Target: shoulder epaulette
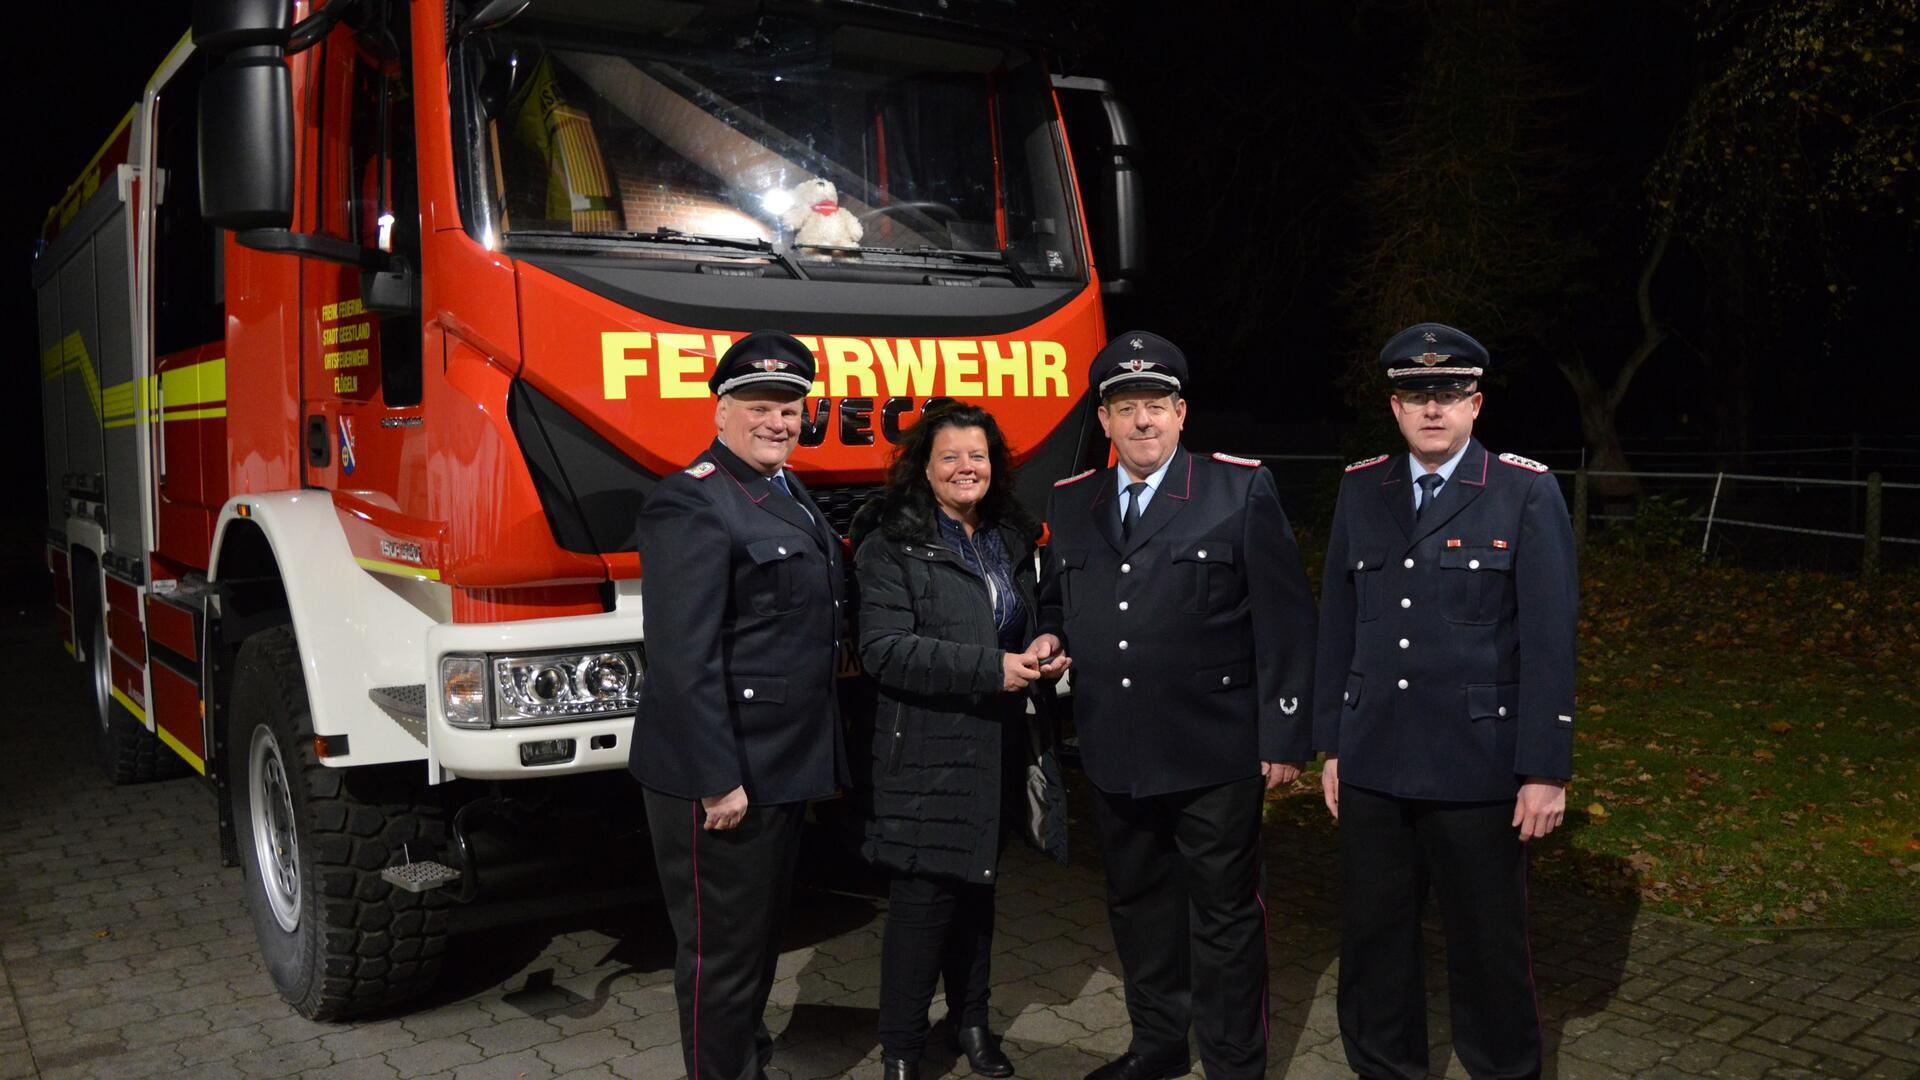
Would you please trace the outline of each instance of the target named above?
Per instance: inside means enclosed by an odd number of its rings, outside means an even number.
[[[701,461],[681,471],[696,479],[705,479],[716,471],[716,465],[710,461]]]
[[[1501,453],[1498,458],[1501,462],[1528,470],[1537,473],[1545,473],[1549,471],[1548,466],[1519,455],[1510,453]]]
[[[1099,470],[1095,469],[1089,469],[1080,473],[1055,481],[1053,487],[1061,487],[1075,483],[1092,475]]]
[[[1249,468],[1259,468],[1262,464],[1259,460],[1216,452],[1211,455],[1214,460]]]
[[[1390,459],[1391,455],[1384,454],[1354,462],[1345,467],[1345,472],[1349,473],[1374,466]]]

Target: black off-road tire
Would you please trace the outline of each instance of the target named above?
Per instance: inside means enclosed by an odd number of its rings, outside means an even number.
[[[449,917],[447,897],[441,892],[413,893],[394,887],[379,875],[409,845],[416,859],[440,848],[445,836],[445,815],[429,797],[423,770],[416,765],[331,768],[320,764],[315,754],[313,726],[294,634],[287,626],[249,636],[238,653],[231,700],[227,774],[248,898],[264,963],[282,997],[302,1015],[315,1020],[333,1020],[391,1007],[422,993],[437,976],[444,954]]]
[[[111,656],[106,635],[106,617],[97,598],[90,598],[78,610],[90,612],[79,632],[81,659],[87,664],[90,693],[94,706],[93,731],[97,757],[108,780],[117,786],[180,777],[187,772],[186,763],[112,696]]]

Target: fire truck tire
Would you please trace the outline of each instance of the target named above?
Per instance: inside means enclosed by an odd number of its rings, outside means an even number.
[[[229,785],[252,918],[266,968],[282,997],[309,1020],[334,1020],[396,1005],[423,992],[437,975],[444,955],[449,913],[442,893],[398,890],[379,875],[408,844],[415,853],[436,850],[445,839],[445,816],[428,798],[418,768],[375,766],[330,768],[319,763],[297,644],[291,628],[279,627],[255,633],[244,641],[236,661],[228,741]]]
[[[112,697],[111,654],[107,639],[105,615],[95,612],[87,631],[85,651],[94,710],[94,732],[98,758],[110,783],[121,785],[172,778],[185,774],[184,762]]]

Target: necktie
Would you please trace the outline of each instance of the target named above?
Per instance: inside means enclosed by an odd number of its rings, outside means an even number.
[[[793,500],[807,515],[810,521],[813,520],[813,516],[804,503],[800,503],[789,485],[787,477],[783,471],[770,478],[770,482],[784,493],[788,498]]]
[[[1439,473],[1428,473],[1419,477],[1416,482],[1421,489],[1421,494],[1417,502],[1415,517],[1416,524],[1435,497],[1438,489],[1445,480]]]
[[[1148,485],[1144,480],[1130,483],[1126,490],[1128,497],[1128,504],[1123,516],[1122,527],[1123,539],[1129,538],[1132,530],[1141,517],[1141,497]]]

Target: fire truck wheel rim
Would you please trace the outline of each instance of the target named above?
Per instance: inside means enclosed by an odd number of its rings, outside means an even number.
[[[265,725],[255,729],[249,755],[249,807],[257,864],[260,869],[262,891],[280,928],[290,934],[298,930],[301,894],[298,845],[290,790],[278,741]]]
[[[94,687],[97,722],[103,734],[109,730],[112,717],[112,691],[111,668],[103,616],[94,626],[91,646],[92,654],[89,658]]]

